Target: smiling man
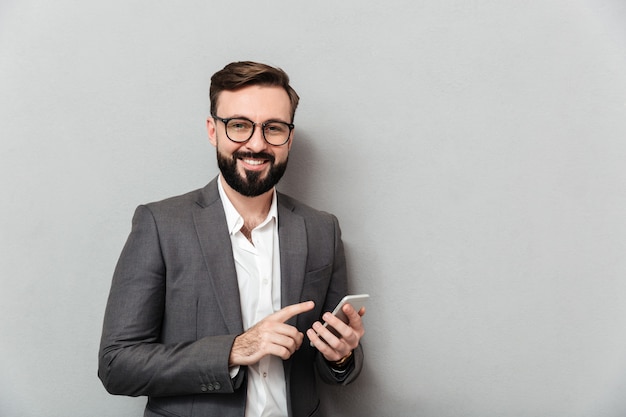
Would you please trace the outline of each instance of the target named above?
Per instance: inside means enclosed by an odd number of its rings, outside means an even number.
[[[211,115],[207,121],[208,139],[216,149],[220,174],[202,189],[162,201],[139,206],[134,214],[132,230],[115,269],[104,321],[99,357],[99,376],[107,390],[114,394],[149,397],[144,416],[294,416],[320,416],[315,374],[329,384],[347,384],[354,380],[361,370],[363,357],[359,342],[365,331],[361,318],[365,312],[346,304],[347,325],[328,313],[347,292],[346,266],[338,221],[333,215],[312,209],[274,189],[286,170],[289,153],[294,140],[294,119],[299,97],[290,85],[288,75],[278,68],[252,62],[231,63],[211,77],[210,97]],[[334,327],[338,336],[321,326],[322,319]]]

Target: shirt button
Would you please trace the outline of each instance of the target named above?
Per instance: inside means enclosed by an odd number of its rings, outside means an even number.
[[[266,378],[267,376],[267,372],[263,372],[263,377]]]
[[[264,278],[262,282],[265,286],[266,285],[268,284],[268,279],[266,278]]]

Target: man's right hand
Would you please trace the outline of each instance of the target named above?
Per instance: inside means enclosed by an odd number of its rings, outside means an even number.
[[[284,323],[292,317],[313,309],[315,304],[312,300],[288,306],[268,316],[240,335],[235,338],[229,360],[229,367],[240,365],[245,366],[255,364],[268,355],[273,355],[286,360],[301,346],[304,335],[293,326]]]

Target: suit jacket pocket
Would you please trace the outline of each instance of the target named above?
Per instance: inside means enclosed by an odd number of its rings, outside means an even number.
[[[327,289],[329,285],[332,274],[332,265],[328,265],[324,267],[307,273],[305,275],[301,301],[312,300],[316,302],[316,306],[321,306],[325,300]]]
[[[305,280],[304,282],[305,286],[310,284],[314,284],[318,281],[323,280],[329,281],[332,274],[332,263],[321,268],[305,273]]]

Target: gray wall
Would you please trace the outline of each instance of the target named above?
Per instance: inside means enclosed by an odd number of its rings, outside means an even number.
[[[626,8],[622,0],[487,1],[483,0],[240,2],[117,0],[90,2],[82,0],[0,0],[0,263],[0,416],[139,416],[145,400],[108,396],[96,377],[97,344],[112,271],[129,229],[134,206],[200,187],[216,174],[215,154],[204,133],[209,75],[232,60],[253,59],[283,67],[303,99],[296,119],[297,137],[283,190],[339,217],[343,228],[354,292],[369,292],[373,297],[366,319],[365,347],[368,361],[360,380],[348,388],[322,390],[330,415],[448,417],[559,416],[624,416],[626,412],[626,221]]]

